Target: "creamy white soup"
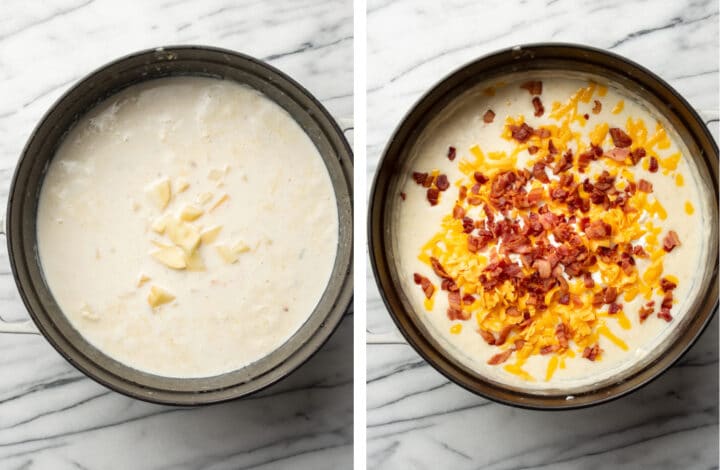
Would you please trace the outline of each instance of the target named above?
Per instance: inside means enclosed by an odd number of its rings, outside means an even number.
[[[82,336],[107,355],[138,370],[169,377],[205,377],[236,370],[266,356],[286,342],[309,317],[324,292],[332,270],[338,242],[338,222],[335,196],[329,175],[317,148],[296,121],[281,107],[253,89],[231,81],[194,77],[157,79],[131,87],[103,101],[80,120],[67,135],[47,171],[41,191],[37,219],[38,248],[45,279],[62,311]]]
[[[393,242],[404,292],[427,329],[459,361],[494,381],[527,389],[574,389],[613,377],[642,360],[679,325],[699,287],[698,275],[707,255],[706,232],[698,228],[709,222],[698,171],[674,130],[654,109],[613,84],[600,84],[578,77],[548,73],[534,77],[487,83],[457,99],[425,129],[412,150],[396,198]]]

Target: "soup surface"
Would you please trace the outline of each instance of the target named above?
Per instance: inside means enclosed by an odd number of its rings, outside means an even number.
[[[428,125],[412,149],[395,198],[393,243],[404,293],[431,335],[457,359],[491,380],[525,389],[576,389],[612,377],[642,360],[678,327],[699,287],[698,275],[707,253],[706,232],[697,229],[710,222],[698,173],[682,142],[656,111],[619,87],[553,72],[485,84],[459,97]]]
[[[38,250],[45,278],[57,302],[74,327],[96,347],[118,361],[142,371],[170,377],[204,377],[232,371],[264,357],[286,342],[309,317],[326,288],[336,255],[338,232],[336,200],[328,172],[312,140],[285,110],[255,90],[231,81],[194,77],[163,78],[131,87],[95,106],[67,135],[49,166],[41,191],[37,220]]]

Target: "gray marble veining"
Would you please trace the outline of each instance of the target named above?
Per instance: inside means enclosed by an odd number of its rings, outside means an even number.
[[[661,378],[630,396],[591,409],[550,413],[516,409],[486,401],[449,382],[401,340],[379,296],[372,275],[368,271],[368,396],[368,468],[379,469],[591,469],[706,469],[718,467],[718,322],[717,317],[687,355]],[[711,1],[591,1],[551,0],[546,2],[515,0],[420,2],[405,0],[369,0],[368,5],[368,88],[367,175],[370,182],[383,148],[402,116],[427,89],[462,64],[498,49],[531,42],[578,42],[620,53],[653,70],[684,95],[703,116],[717,139],[718,133],[718,3]]]
[[[177,469],[302,468],[325,469],[351,468],[352,456],[352,315],[349,311],[338,330],[318,354],[286,380],[246,400],[198,409],[182,409],[153,405],[126,398],[92,382],[70,366],[39,336],[0,336],[0,469]],[[275,2],[216,0],[117,1],[107,0],[51,0],[40,2],[2,1],[0,20],[0,198],[4,203],[15,163],[30,132],[46,110],[72,83],[102,64],[136,50],[172,44],[202,44],[233,49],[261,58],[296,78],[338,118],[353,116],[353,16],[351,0],[308,0]],[[16,291],[4,248],[0,257],[0,315],[8,319],[22,319],[27,315]]]

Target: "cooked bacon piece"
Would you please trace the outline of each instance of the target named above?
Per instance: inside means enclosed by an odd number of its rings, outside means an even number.
[[[521,88],[525,89],[532,95],[542,95],[542,81],[531,80],[533,81],[524,82],[521,86]]]
[[[511,306],[507,308],[505,312],[508,316],[516,317],[521,316],[521,314],[518,308],[514,306]]]
[[[638,183],[637,188],[638,190],[646,193],[650,193],[653,192],[653,187],[652,183],[644,179],[640,179]]]
[[[527,196],[527,200],[528,204],[533,205],[543,200],[544,194],[544,190],[541,186],[530,190]]]
[[[520,126],[510,125],[511,134],[512,138],[520,143],[524,143],[534,134],[534,129],[526,123],[522,123]]]
[[[631,196],[634,195],[637,189],[637,185],[636,183],[632,181],[628,181],[626,186],[624,190],[627,194]]]
[[[641,323],[645,321],[654,311],[654,309],[650,306],[642,306],[639,310],[639,318]]]
[[[550,182],[549,178],[545,170],[545,164],[541,162],[537,162],[533,165],[532,172],[532,176],[539,181],[546,184]]]
[[[538,98],[537,96],[532,99],[532,103],[534,107],[534,116],[539,117],[543,115],[544,113],[544,107],[539,97]]]
[[[509,358],[513,351],[513,349],[508,349],[491,357],[487,362],[490,365],[497,365],[505,362]]]
[[[610,128],[611,137],[615,146],[620,148],[624,148],[628,147],[632,144],[632,140],[630,136],[623,131],[622,129],[618,128]]]
[[[681,245],[679,238],[676,232],[671,229],[666,236],[663,241],[663,248],[666,252],[670,252],[676,247]]]
[[[570,335],[570,331],[568,327],[564,323],[560,323],[556,328],[555,333],[559,343],[560,347],[564,349],[568,347],[568,340]]]
[[[429,188],[427,191],[427,199],[433,207],[434,206],[438,204],[439,193],[439,190],[436,188]]]
[[[598,100],[594,100],[594,105],[592,109],[592,111],[594,114],[598,114],[601,112],[602,108],[602,103]]]
[[[494,345],[496,340],[495,337],[492,332],[483,329],[479,329],[479,332],[481,336],[486,342],[486,343],[490,345]]]
[[[412,176],[415,182],[420,185],[423,185],[428,176],[428,173],[413,172]]]
[[[455,161],[454,160],[456,157],[456,148],[452,146],[450,146],[448,150],[447,158],[451,161]]]
[[[400,198],[404,201],[406,200],[406,196],[407,197],[405,192],[400,192],[399,197],[400,195]]]
[[[540,128],[534,130],[533,134],[541,139],[545,139],[549,137],[550,137],[551,133],[548,129],[540,127]]]
[[[561,348],[557,345],[545,345],[547,346],[543,346],[540,350],[540,354],[542,355],[546,355],[559,350]]]
[[[489,109],[484,113],[483,117],[483,121],[488,124],[493,122],[495,117],[495,112],[490,109]]]
[[[528,146],[527,150],[529,154],[533,155],[536,154],[539,149],[540,148],[534,145],[530,145],[532,146]]]
[[[558,153],[558,151],[554,144],[552,140],[549,140],[548,143],[548,151],[549,155],[554,155]]]
[[[621,163],[624,162],[630,153],[630,151],[626,148],[618,148],[616,147],[605,153],[604,155],[612,159],[613,160]]]
[[[671,322],[673,318],[669,310],[665,309],[661,309],[657,316],[661,319],[665,320],[667,322]]]
[[[481,185],[486,183],[489,180],[486,176],[479,172],[474,172],[473,177],[476,182]]]
[[[618,294],[617,290],[616,288],[612,286],[608,286],[603,289],[603,302],[606,304],[610,304],[614,303],[617,298]]]
[[[453,209],[453,218],[458,219],[462,219],[465,215],[465,211],[463,207],[456,205]]]
[[[447,313],[449,320],[468,320],[470,317],[470,312],[466,312],[462,310],[460,294],[458,291],[449,291],[448,294],[449,307]]]
[[[644,148],[640,147],[630,153],[630,156],[632,164],[635,165],[643,158],[646,156],[646,152]]]
[[[505,325],[498,335],[496,340],[495,343],[496,346],[499,346],[505,343],[509,335],[512,331],[514,327],[514,325]]]
[[[460,290],[454,280],[450,279],[442,279],[441,284],[441,290],[444,290],[450,292],[456,292]]]
[[[526,341],[522,339],[518,339],[514,341],[514,350],[517,351],[522,349],[526,342]]]
[[[474,230],[475,226],[473,219],[469,217],[466,216],[462,218],[463,229],[465,233],[470,233]]]
[[[672,291],[667,291],[669,292],[665,292],[661,305],[661,309],[665,309],[669,310],[672,308],[673,304],[673,296]]]
[[[677,287],[677,285],[671,281],[666,278],[661,278],[660,282],[660,286],[663,291],[663,292],[667,292],[671,291]]]
[[[601,350],[598,344],[596,344],[591,347],[586,347],[583,352],[583,358],[585,358],[591,361],[595,361],[595,360],[599,354],[600,354]]]
[[[433,294],[435,289],[431,282],[428,278],[417,273],[414,273],[414,282],[420,285],[426,297],[426,298],[430,299]]]
[[[435,183],[437,188],[441,191],[444,191],[448,189],[450,184],[449,183],[447,176],[444,174],[440,174],[437,178]]]
[[[588,150],[582,153],[578,156],[578,168],[579,172],[583,173],[587,168],[591,162],[597,158],[593,149]]]
[[[583,281],[586,288],[590,288],[594,287],[595,283],[593,279],[591,274],[588,272],[584,272],[583,275]]]
[[[583,116],[585,120],[589,120],[589,116],[590,117],[588,113],[585,113]]]
[[[647,253],[641,245],[638,245],[633,247],[633,254],[637,257],[642,258],[646,258],[650,256]]]
[[[434,257],[430,257],[431,264],[434,272],[435,272],[435,274],[442,278],[447,279],[452,279],[449,275],[438,260]]]
[[[435,177],[432,175],[428,175],[422,184],[422,186],[426,188],[430,188],[432,185],[434,181]]]
[[[469,205],[477,206],[483,203],[483,199],[479,197],[473,196],[467,199]]]
[[[533,266],[537,271],[541,278],[546,279],[550,277],[552,268],[550,262],[544,259],[538,259],[534,261]]]
[[[464,186],[460,186],[458,194],[458,198],[460,201],[464,200],[467,194],[467,187],[463,185]]]
[[[648,170],[652,173],[656,173],[659,169],[659,165],[657,159],[653,156],[650,157],[650,158]]]
[[[610,315],[616,314],[622,309],[621,305],[617,303],[611,303],[609,306],[608,310],[608,314],[612,314]]]
[[[473,295],[469,294],[465,294],[462,298],[462,303],[466,305],[470,305],[475,302],[475,298]]]
[[[571,149],[567,150],[553,168],[553,174],[557,175],[558,174],[572,168],[573,158],[573,153]]]
[[[611,238],[612,229],[610,225],[601,220],[597,220],[592,222],[585,228],[585,232],[588,238],[592,240],[599,240]]]

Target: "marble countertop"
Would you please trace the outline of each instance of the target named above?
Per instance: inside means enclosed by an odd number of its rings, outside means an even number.
[[[717,316],[691,351],[661,378],[637,392],[616,401],[588,409],[553,413],[521,410],[484,400],[449,382],[401,340],[379,296],[372,274],[368,272],[367,463],[372,469],[526,469],[603,469],[608,468],[699,469],[718,468],[718,321]],[[404,114],[421,95],[444,76],[470,60],[499,49],[523,43],[555,41],[583,43],[625,55],[656,72],[680,92],[702,113],[717,138],[718,122],[718,5],[712,1],[591,1],[551,0],[544,2],[513,0],[418,2],[407,0],[369,0],[367,29],[368,181],[372,181],[377,161],[388,138]]]
[[[352,312],[321,351],[287,379],[250,398],[205,408],[184,409],[148,404],[113,393],[77,372],[41,337],[0,335],[0,469],[207,469],[350,468],[352,460],[353,387]],[[337,118],[353,115],[353,13],[351,0],[278,2],[212,0],[198,1],[179,0],[118,2],[110,0],[52,0],[41,2],[3,1],[0,23],[0,200],[5,201],[15,163],[29,134],[49,106],[75,81],[108,61],[137,50],[171,44],[205,44],[237,50],[265,60],[294,77],[319,98]],[[0,315],[7,319],[24,319],[27,315],[16,292],[4,247],[0,256]]]

